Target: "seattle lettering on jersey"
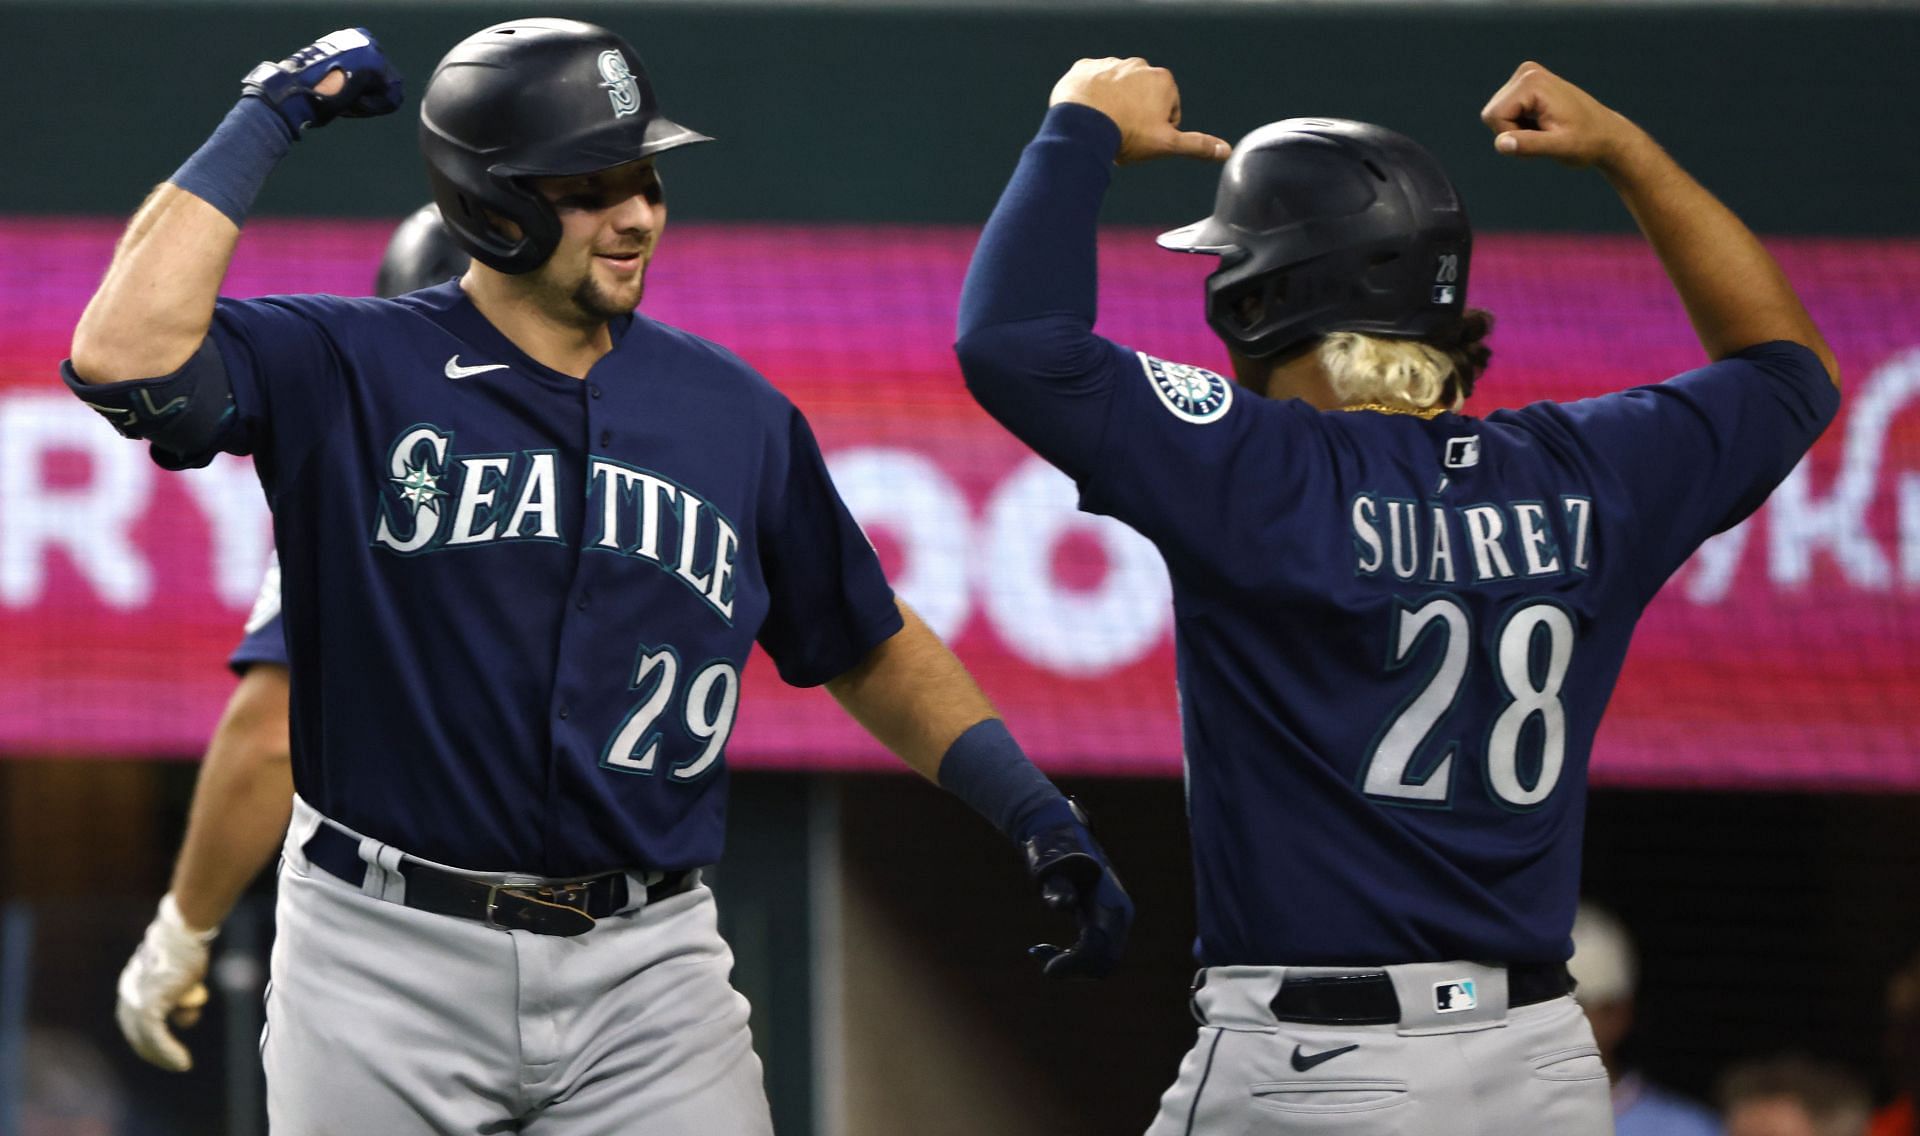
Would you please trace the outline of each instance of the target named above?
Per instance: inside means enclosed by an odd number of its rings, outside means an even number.
[[[525,451],[509,454],[451,455],[452,432],[424,423],[405,430],[389,451],[387,483],[392,496],[382,495],[373,543],[404,555],[509,541],[561,541],[561,501],[579,500],[582,494],[561,491],[556,453],[549,451]],[[654,564],[686,585],[731,624],[739,537],[733,524],[712,504],[663,475],[599,457],[589,457],[586,516],[599,519],[598,530],[584,541],[583,548],[610,551]]]
[[[1489,583],[1519,578],[1544,578],[1571,571],[1584,574],[1590,570],[1592,501],[1586,497],[1562,496],[1556,506],[1541,502],[1508,502],[1456,505],[1381,497],[1370,492],[1355,495],[1349,508],[1357,575],[1390,575],[1398,579],[1431,583]]]

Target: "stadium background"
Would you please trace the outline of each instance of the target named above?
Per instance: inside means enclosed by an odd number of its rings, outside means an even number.
[[[1230,138],[1276,116],[1326,113],[1383,122],[1426,141],[1453,170],[1480,232],[1472,298],[1497,312],[1496,362],[1475,409],[1596,393],[1691,366],[1698,351],[1658,269],[1598,176],[1496,160],[1475,112],[1520,59],[1539,58],[1637,119],[1772,241],[1848,371],[1848,407],[1796,476],[1755,519],[1708,548],[1649,609],[1596,757],[1588,884],[1639,932],[1646,968],[1636,1057],[1658,1079],[1699,1094],[1729,1060],[1799,1047],[1877,1075],[1880,984],[1920,940],[1920,296],[1913,202],[1920,187],[1920,102],[1899,78],[1920,45],[1920,13],[1898,8],[1204,4],[486,7],[456,4],[46,5],[0,1],[6,141],[0,175],[0,955],[0,1136],[7,1134],[27,1046],[61,1033],[99,1051],[97,1099],[127,1133],[258,1132],[257,988],[270,928],[270,880],[231,924],[213,1013],[193,1035],[197,1071],[169,1078],[127,1056],[110,1025],[111,981],[164,887],[200,747],[231,684],[220,665],[250,602],[265,552],[265,512],[244,462],[186,479],[163,477],[59,390],[52,369],[125,215],[217,122],[246,68],[348,21],[371,27],[418,90],[442,50],[484,23],[536,10],[608,22],[637,43],[672,115],[721,139],[665,165],[674,218],[651,282],[648,311],[735,347],[801,403],[903,592],[953,641],[1041,761],[1087,801],[1144,913],[1126,972],[1100,987],[1041,986],[1019,949],[1047,932],[1008,848],[960,805],[894,771],[819,692],[790,692],[757,666],[728,755],[737,795],[719,887],[782,1133],[1105,1133],[1141,1130],[1191,1035],[1183,998],[1192,928],[1163,577],[1135,539],[1073,513],[1065,483],[1039,469],[964,397],[949,352],[954,300],[971,242],[1063,66],[1079,55],[1144,53],[1179,76],[1190,124]],[[264,193],[227,290],[366,292],[386,230],[425,197],[409,114],[330,127],[299,144]],[[1224,357],[1199,320],[1201,262],[1154,250],[1150,233],[1206,212],[1213,171],[1168,163],[1119,176],[1105,217],[1102,331],[1163,356],[1220,366]]]

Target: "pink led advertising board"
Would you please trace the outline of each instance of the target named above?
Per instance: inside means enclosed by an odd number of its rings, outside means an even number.
[[[951,354],[955,301],[975,233],[960,228],[682,226],[669,232],[651,276],[645,311],[732,347],[791,395],[811,418],[844,494],[876,543],[897,587],[968,662],[1031,751],[1056,772],[1179,774],[1168,584],[1151,547],[1114,523],[1075,512],[1073,488],[1008,437],[967,398]],[[1707,545],[1648,609],[1596,748],[1595,780],[1607,784],[1920,789],[1920,243],[1790,239],[1774,245],[1848,372],[1842,417],[1757,516]],[[0,755],[197,755],[232,684],[222,665],[252,602],[270,547],[267,512],[249,463],[231,458],[187,476],[164,473],[63,391],[54,369],[116,237],[116,221],[0,220]],[[1684,317],[1653,257],[1632,237],[1489,236],[1478,242],[1473,301],[1496,312],[1495,362],[1470,410],[1579,397],[1662,378],[1702,361]],[[1103,234],[1102,333],[1159,356],[1225,369],[1224,353],[1200,319],[1200,282],[1210,262],[1159,252],[1147,231],[1117,228]],[[822,692],[786,689],[764,660],[752,666],[728,758],[736,767],[861,768],[893,765]],[[261,221],[250,225],[226,290],[237,297],[292,290],[365,294],[389,226],[377,223]]]

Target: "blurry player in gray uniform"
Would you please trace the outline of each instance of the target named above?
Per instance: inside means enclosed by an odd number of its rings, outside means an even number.
[[[281,613],[280,574],[277,558],[269,567],[238,646],[227,660],[239,680],[209,743],[196,784],[187,827],[168,893],[118,980],[116,1019],[124,1036],[139,1056],[167,1070],[187,1071],[193,1057],[168,1026],[192,1026],[207,998],[205,983],[210,944],[246,887],[276,856],[288,824],[294,793],[289,757],[289,664]],[[466,270],[469,259],[441,225],[437,208],[429,203],[404,220],[391,236],[374,282],[377,296],[394,296],[452,279]]]

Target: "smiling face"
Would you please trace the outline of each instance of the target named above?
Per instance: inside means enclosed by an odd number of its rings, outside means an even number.
[[[547,262],[524,278],[535,302],[556,321],[589,328],[634,311],[643,296],[645,272],[667,220],[662,184],[650,158],[583,175],[533,179],[532,185],[553,207],[562,227],[558,244]]]

